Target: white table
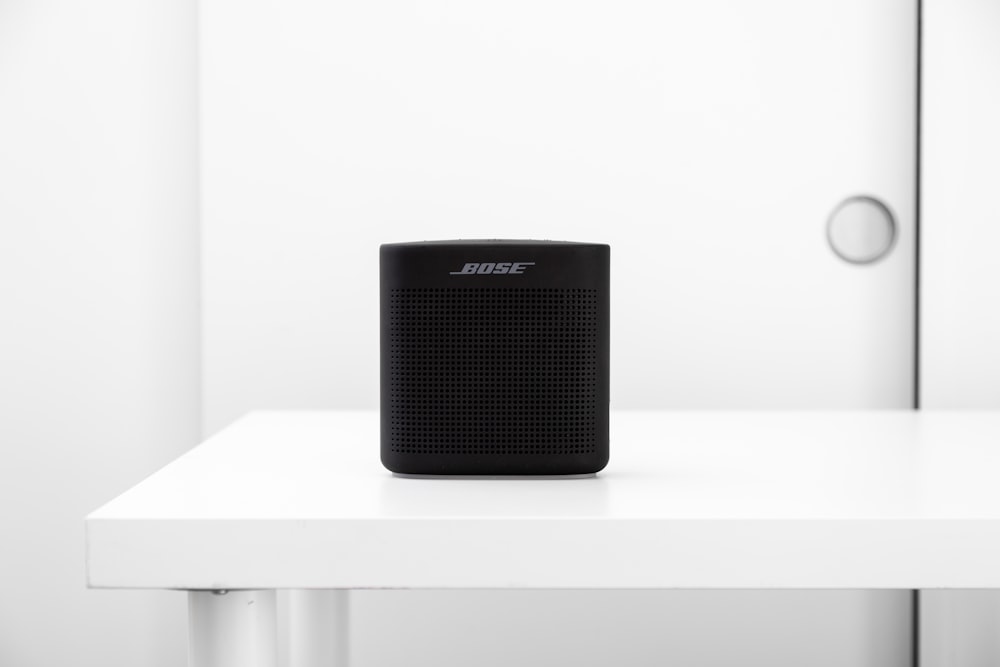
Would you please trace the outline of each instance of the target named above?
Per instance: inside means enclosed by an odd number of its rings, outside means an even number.
[[[1000,588],[1000,412],[704,412],[619,412],[612,414],[611,462],[605,471],[585,479],[412,479],[393,476],[378,463],[378,415],[373,412],[266,412],[247,416],[91,514],[86,518],[88,583],[94,588],[163,588],[190,591],[191,661],[195,666],[272,665],[274,658],[274,589],[445,588],[811,588]],[[306,652],[329,657],[338,651],[338,635],[316,627],[297,637]],[[343,601],[331,592],[308,603],[336,613]]]

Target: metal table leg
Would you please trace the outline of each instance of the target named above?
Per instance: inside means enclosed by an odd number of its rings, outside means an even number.
[[[345,590],[296,590],[290,592],[289,605],[289,667],[347,667],[349,660],[348,628],[349,620],[348,606],[349,592]]]
[[[259,590],[255,591],[192,591],[188,592],[189,606],[189,667],[277,667],[275,590]]]

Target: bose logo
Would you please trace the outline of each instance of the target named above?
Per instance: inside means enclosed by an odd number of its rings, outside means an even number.
[[[466,263],[460,271],[450,272],[450,275],[492,274],[523,274],[526,268],[535,264],[534,262],[502,262],[498,263],[488,262],[482,263]]]

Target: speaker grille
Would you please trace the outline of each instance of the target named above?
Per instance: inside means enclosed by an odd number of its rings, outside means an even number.
[[[408,454],[592,454],[597,446],[598,378],[598,298],[596,290],[544,288],[415,288],[390,290],[388,327],[390,388],[389,443],[392,452]]]

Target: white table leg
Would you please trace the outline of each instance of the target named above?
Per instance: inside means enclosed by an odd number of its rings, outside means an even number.
[[[189,667],[277,667],[275,590],[259,591],[230,591],[225,593],[208,591],[192,591],[188,592],[189,606]]]
[[[347,667],[349,662],[348,641],[349,615],[348,608],[349,592],[344,590],[296,590],[290,592],[289,607],[289,667]]]

